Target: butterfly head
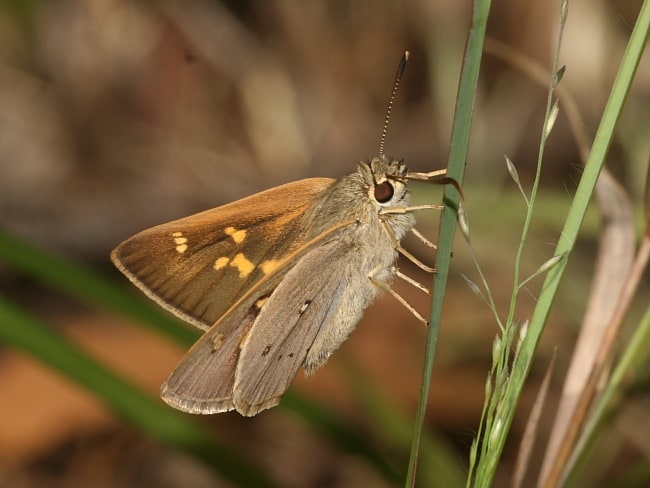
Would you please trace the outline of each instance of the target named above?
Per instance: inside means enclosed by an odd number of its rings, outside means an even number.
[[[373,204],[380,208],[392,207],[399,205],[408,205],[408,192],[406,182],[406,178],[408,171],[406,166],[403,161],[390,158],[384,155],[380,155],[371,159],[372,160],[359,163],[359,167],[358,171],[362,178],[368,197]]]

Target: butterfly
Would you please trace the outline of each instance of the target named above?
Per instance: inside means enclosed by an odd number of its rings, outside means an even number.
[[[402,278],[425,290],[423,286],[400,273],[395,264],[400,253],[426,271],[434,271],[401,247],[400,241],[410,231],[430,246],[436,247],[414,229],[416,210],[442,208],[438,205],[410,205],[408,181],[413,179],[445,184],[450,182],[445,170],[422,173],[409,173],[403,161],[385,156],[383,146],[390,109],[407,56],[398,69],[378,156],[357,164],[357,170],[339,179],[313,178],[285,184],[219,207],[148,229],[124,241],[110,255],[115,264],[128,278],[155,302],[206,333],[193,345],[161,387],[161,398],[174,408],[191,413],[209,414],[232,410],[249,417],[278,404],[301,366],[309,374],[319,368],[353,331],[366,309],[382,290],[392,294],[424,323],[425,319],[389,286],[394,278]]]

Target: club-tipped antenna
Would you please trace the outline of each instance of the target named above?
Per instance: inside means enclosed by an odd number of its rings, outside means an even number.
[[[380,141],[379,150],[379,155],[384,156],[384,150],[388,129],[389,122],[394,101],[396,97],[398,88],[404,72],[410,54],[409,51],[405,51],[398,66],[392,90],[387,107],[385,119]]]

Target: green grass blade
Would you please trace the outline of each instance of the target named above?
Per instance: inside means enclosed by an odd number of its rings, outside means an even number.
[[[394,484],[402,483],[404,474],[388,463],[384,456],[368,441],[367,435],[363,435],[351,427],[338,416],[330,411],[290,391],[285,394],[279,407],[292,411],[308,422],[311,427],[335,442],[349,452],[354,453],[367,460],[383,475],[386,480]]]
[[[0,261],[30,276],[47,285],[76,297],[85,303],[95,304],[133,319],[151,327],[184,344],[191,345],[198,336],[198,332],[184,325],[178,320],[149,301],[139,297],[125,288],[113,283],[97,272],[69,259],[63,257],[14,236],[0,229]]]
[[[414,429],[406,486],[415,486],[417,464],[431,380],[447,282],[456,227],[456,211],[460,197],[459,192],[451,185],[447,185],[443,198],[446,208],[442,213],[439,236],[436,263],[437,272],[434,276],[433,293],[425,360],[419,404]],[[452,137],[448,168],[448,175],[461,185],[463,180],[468,150],[474,102],[490,5],[490,0],[475,0],[474,5],[473,17],[460,80],[459,89],[452,133]]]
[[[585,430],[585,436],[581,439],[576,451],[577,455],[572,467],[572,472],[568,473],[569,485],[587,465],[587,457],[596,444],[598,436],[609,424],[610,417],[618,403],[626,396],[624,394],[630,379],[635,377],[634,371],[642,368],[647,361],[650,348],[650,307],[649,307],[634,332],[619,362],[616,366],[609,381],[601,395]],[[579,486],[574,483],[573,486]]]
[[[184,449],[218,470],[220,474],[241,486],[274,486],[270,479],[230,449],[219,445],[215,439],[207,434],[205,427],[199,422],[166,406],[157,398],[144,392],[83,352],[73,344],[44,324],[25,313],[0,297],[0,340],[28,353],[103,400],[118,415],[144,432],[166,443]]]
[[[385,394],[376,383],[374,379],[359,367],[353,358],[345,362],[345,369],[348,373],[347,377],[351,390],[355,391],[367,416],[366,421],[381,427],[375,434],[380,446],[389,447],[390,452],[394,454],[393,458],[402,459],[402,453],[408,452],[412,438],[412,420],[409,415]],[[457,451],[443,439],[430,432],[424,431],[422,435],[420,454],[421,463],[418,472],[418,479],[424,486],[433,487],[455,488],[463,485],[462,464],[457,455]],[[406,473],[401,471],[401,475],[397,480],[400,484],[404,483]]]
[[[650,8],[645,0],[634,28],[606,106],[586,165],[559,239],[554,255],[564,255],[568,258],[562,260],[549,270],[545,280],[517,359],[514,363],[512,373],[497,420],[499,427],[499,433],[489,434],[491,460],[486,460],[486,467],[481,473],[480,486],[490,486],[493,480],[495,460],[500,458],[525,382],[533,363],[535,353],[567,266],[569,257],[575,243],[598,177],[614,135],[616,127],[622,111],[648,37],[650,25]]]
[[[191,345],[200,333],[185,325],[135,292],[117,285],[100,273],[0,230],[0,260],[28,275],[59,291],[70,294],[85,303],[94,304],[133,319],[138,323],[159,331],[182,344]],[[397,483],[403,479],[403,475],[397,473],[365,438],[342,419],[295,393],[288,391],[279,407],[296,413],[314,428],[350,452],[354,452],[367,460],[379,470],[387,479]],[[47,355],[42,357],[43,350],[39,344],[28,345],[30,341],[39,342],[41,335],[35,334],[23,337],[23,348],[33,350],[33,354],[41,361],[50,364]],[[103,390],[111,387],[101,384],[87,386],[90,392],[97,393],[94,389]],[[100,382],[107,377],[98,374],[94,379]],[[141,417],[156,418],[155,411]],[[184,436],[191,437],[193,431],[191,426]],[[168,406],[160,405],[164,409],[174,412]],[[84,354],[78,349],[76,354]]]

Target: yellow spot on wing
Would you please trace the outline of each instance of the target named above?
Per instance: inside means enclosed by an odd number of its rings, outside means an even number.
[[[245,240],[247,232],[246,230],[238,230],[231,226],[225,229],[225,233],[233,238],[234,242],[239,244]]]
[[[236,267],[239,271],[240,278],[245,278],[255,269],[255,265],[250,261],[246,257],[243,253],[237,253],[230,263],[230,266]]]
[[[183,237],[182,232],[172,232],[172,237],[174,238],[174,242],[176,246],[176,251],[181,254],[185,252],[188,248],[187,241],[189,240],[185,237]]]
[[[279,260],[275,260],[271,259],[272,260],[267,260],[263,262],[259,265],[264,274],[268,274],[271,272],[278,266]]]
[[[230,261],[230,259],[226,257],[219,257],[215,262],[213,266],[214,269],[217,270],[221,269],[227,265]]]
[[[255,303],[255,307],[260,311],[267,301],[269,297],[265,297],[258,299]]]

